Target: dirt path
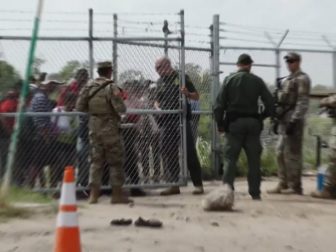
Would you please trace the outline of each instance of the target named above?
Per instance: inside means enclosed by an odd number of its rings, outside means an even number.
[[[104,198],[99,205],[89,206],[85,203],[81,203],[80,214],[81,235],[83,246],[83,252],[108,252],[112,251],[123,252],[197,252],[248,251],[269,252],[274,251],[335,252],[336,226],[336,201],[315,200],[307,196],[270,196],[264,193],[262,202],[253,202],[246,193],[246,181],[237,182],[237,188],[235,212],[229,213],[211,213],[202,211],[200,205],[201,197],[191,196],[191,188],[185,188],[180,196],[163,198],[156,195],[144,198],[137,198],[134,207],[124,206],[112,206],[108,204],[108,198]],[[35,216],[26,220],[14,220],[7,223],[0,224],[0,252],[43,252],[52,251],[54,237],[55,215],[45,215]],[[108,225],[112,218],[126,217],[135,219],[139,216],[150,218],[158,218],[164,222],[164,228],[160,230],[144,229],[133,227],[112,227]],[[304,185],[307,193],[314,189],[315,183],[314,178],[305,178]],[[275,185],[275,180],[263,182],[263,191]],[[205,190],[208,191],[220,183],[208,183]]]

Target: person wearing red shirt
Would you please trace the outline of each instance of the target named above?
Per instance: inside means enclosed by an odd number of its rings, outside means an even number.
[[[9,91],[5,97],[0,103],[0,181],[3,176],[5,172],[7,158],[9,143],[10,145],[10,138],[14,127],[15,119],[14,117],[1,116],[1,113],[15,113],[17,109],[18,101],[19,97],[20,89],[22,82],[18,82],[13,89]]]
[[[87,70],[84,68],[82,68],[76,71],[75,77],[69,84],[65,86],[60,90],[60,94],[57,101],[57,105],[60,106],[64,106],[64,99],[67,93],[71,93],[75,95],[76,96],[78,96],[82,88],[87,82],[89,78],[89,74]]]

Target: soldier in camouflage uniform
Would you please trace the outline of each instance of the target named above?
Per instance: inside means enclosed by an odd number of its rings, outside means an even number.
[[[284,58],[286,62],[290,75],[283,80],[281,89],[278,93],[278,97],[279,106],[276,111],[279,119],[279,140],[277,148],[278,174],[280,182],[275,189],[267,191],[269,193],[278,194],[282,193],[287,194],[297,194],[302,195],[303,191],[301,181],[301,176],[303,163],[302,156],[302,150],[304,130],[304,121],[309,105],[309,96],[311,83],[308,75],[301,71],[300,67],[301,61],[301,56],[296,53],[292,52],[287,54]]]
[[[94,204],[98,202],[103,171],[105,161],[110,167],[110,178],[113,190],[111,204],[124,203],[129,203],[130,201],[127,196],[123,193],[122,188],[124,183],[123,158],[124,151],[123,150],[122,139],[120,133],[120,113],[126,113],[126,107],[120,95],[120,89],[116,86],[112,84],[112,66],[111,62],[102,62],[98,64],[98,71],[99,77],[94,80],[90,80],[80,93],[76,106],[78,111],[89,113],[90,117],[89,122],[89,132],[91,147],[90,186],[90,194],[89,203]]]
[[[336,199],[336,118],[333,113],[330,117],[332,118],[333,122],[333,126],[331,132],[331,136],[329,142],[329,148],[330,152],[329,155],[329,159],[328,170],[327,170],[325,183],[322,191],[316,191],[311,194],[311,196],[317,198],[332,199]],[[333,96],[325,98],[321,100],[321,107],[325,107],[329,109],[336,109],[336,95],[333,95]]]

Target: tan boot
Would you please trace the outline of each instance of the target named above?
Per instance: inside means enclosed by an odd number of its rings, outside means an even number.
[[[126,204],[133,203],[133,200],[129,199],[127,195],[124,192],[122,188],[123,187],[118,186],[116,187],[112,187],[112,193],[111,204]]]
[[[281,194],[282,192],[282,190],[286,189],[289,187],[284,187],[279,184],[273,189],[269,190],[267,190],[268,195],[269,194]]]
[[[98,199],[100,195],[100,187],[96,185],[91,185],[90,188],[90,194],[88,202],[90,204],[94,204],[98,203]]]
[[[195,188],[192,193],[194,195],[199,195],[204,194],[204,190],[203,186],[199,186],[195,187]]]
[[[315,191],[311,193],[311,197],[323,199],[333,199],[332,195],[326,190],[322,190],[324,191],[319,192],[321,191]]]
[[[160,195],[163,196],[175,195],[180,194],[180,188],[178,186],[174,186],[172,187],[171,187],[161,192]]]

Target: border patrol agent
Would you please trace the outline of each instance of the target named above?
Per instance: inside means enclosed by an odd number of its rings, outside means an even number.
[[[224,162],[224,173],[223,182],[234,188],[234,182],[236,171],[236,164],[240,154],[241,149],[244,149],[247,156],[249,170],[248,175],[249,193],[254,200],[261,200],[260,196],[261,172],[260,167],[262,148],[260,137],[262,129],[263,120],[267,117],[272,115],[274,110],[274,102],[271,94],[262,79],[250,72],[253,61],[251,57],[246,54],[241,54],[237,60],[238,71],[228,76],[224,81],[216,100],[214,111],[215,119],[220,133],[225,133]],[[264,111],[259,114],[259,102],[260,98],[264,105]]]

